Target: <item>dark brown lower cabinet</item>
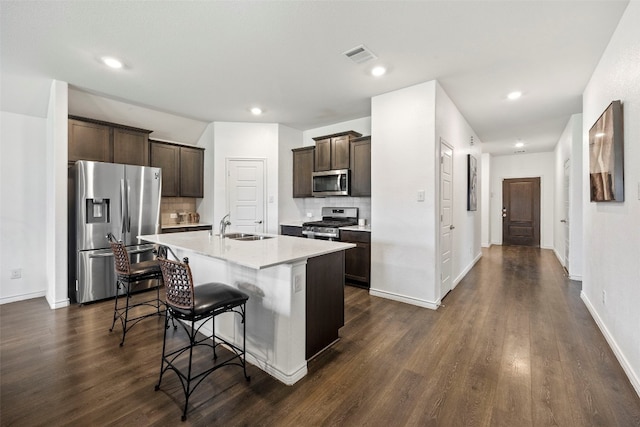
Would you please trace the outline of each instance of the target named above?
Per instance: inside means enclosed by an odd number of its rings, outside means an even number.
[[[306,269],[306,360],[310,359],[339,338],[338,330],[344,325],[344,279],[345,251],[337,252],[308,259]]]
[[[356,244],[356,247],[345,251],[345,276],[347,284],[365,288],[370,288],[370,233],[365,231],[341,231],[340,236],[340,240],[344,242]]]
[[[301,226],[297,226],[281,225],[281,230],[280,234],[282,235],[298,237],[305,237],[302,233],[302,228]]]

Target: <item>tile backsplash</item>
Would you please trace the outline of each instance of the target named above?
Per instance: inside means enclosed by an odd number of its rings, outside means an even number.
[[[300,216],[299,220],[305,221],[309,220],[306,214],[310,212],[313,216],[312,220],[318,220],[322,218],[321,211],[322,207],[358,207],[358,214],[360,219],[366,219],[367,224],[370,224],[371,216],[371,197],[328,197],[316,198],[306,198],[294,199],[300,213]]]
[[[170,225],[178,223],[178,218],[171,218],[171,214],[186,212],[196,213],[196,199],[192,198],[167,197],[163,197],[161,201],[161,225]]]

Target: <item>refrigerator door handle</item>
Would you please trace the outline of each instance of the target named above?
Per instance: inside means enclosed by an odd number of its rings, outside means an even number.
[[[125,180],[126,184],[126,198],[127,202],[126,215],[127,233],[131,233],[131,226],[130,205],[130,188],[129,180],[127,179]]]
[[[120,240],[124,242],[124,235],[126,231],[126,225],[128,209],[127,203],[126,190],[125,180],[121,179],[120,193],[121,215],[121,233]]]

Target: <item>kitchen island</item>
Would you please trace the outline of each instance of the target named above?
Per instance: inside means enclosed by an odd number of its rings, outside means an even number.
[[[344,325],[344,251],[356,245],[352,244],[285,236],[261,235],[254,240],[238,240],[211,234],[207,231],[137,236],[142,240],[171,248],[179,258],[188,257],[195,283],[220,282],[237,288],[248,294],[246,336],[247,360],[289,386],[306,376],[308,360],[338,339],[338,329]],[[235,316],[221,316],[216,322],[216,334],[236,344],[242,343],[242,326]]]

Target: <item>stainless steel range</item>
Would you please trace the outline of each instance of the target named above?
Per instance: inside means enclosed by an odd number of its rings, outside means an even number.
[[[340,235],[339,231],[339,227],[357,225],[358,221],[358,207],[323,207],[321,212],[322,214],[322,221],[307,222],[303,223],[302,234],[308,238],[314,238],[328,240],[339,240]]]

